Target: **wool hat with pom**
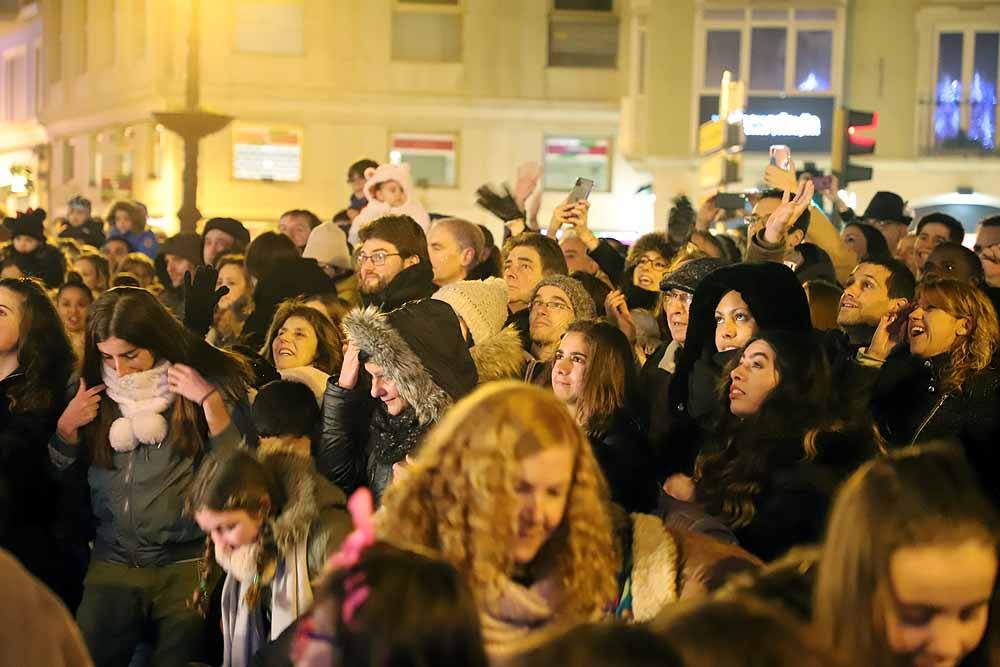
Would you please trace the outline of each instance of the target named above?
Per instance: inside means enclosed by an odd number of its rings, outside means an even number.
[[[537,285],[532,295],[532,302],[542,287],[553,286],[563,291],[571,302],[576,320],[583,320],[595,318],[596,309],[592,298],[580,282],[567,276],[556,274],[543,278]]]
[[[389,181],[397,181],[408,198],[413,190],[410,165],[406,163],[398,164],[386,163],[375,169],[370,167],[365,170],[366,183],[364,187],[365,198],[371,201],[375,201],[375,188],[382,183]]]
[[[334,222],[327,222],[315,227],[310,234],[303,252],[303,257],[315,259],[321,265],[331,265],[341,270],[350,269],[352,265],[350,252],[348,248],[347,237],[343,229]]]
[[[456,282],[442,287],[435,292],[431,298],[446,302],[467,325],[472,336],[474,344],[478,345],[500,332],[506,322],[508,301],[508,289],[505,281],[499,278],[492,277],[485,280],[469,280]]]

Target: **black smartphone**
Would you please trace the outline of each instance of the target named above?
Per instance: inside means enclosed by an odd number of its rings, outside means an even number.
[[[568,199],[569,202],[574,202],[588,199],[594,185],[594,181],[588,178],[578,177],[573,188],[570,193]]]
[[[728,211],[745,209],[747,199],[745,193],[731,193],[721,192],[715,195],[715,204],[717,208]]]

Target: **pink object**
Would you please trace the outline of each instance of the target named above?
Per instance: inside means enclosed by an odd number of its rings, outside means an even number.
[[[365,550],[375,543],[373,516],[373,498],[368,488],[360,488],[349,498],[348,505],[355,527],[342,544],[339,550],[330,557],[326,567],[333,570],[348,569],[357,564]],[[341,616],[346,624],[350,625],[357,610],[369,596],[371,588],[364,583],[364,572],[358,572],[349,577],[344,584],[345,595],[341,611]]]

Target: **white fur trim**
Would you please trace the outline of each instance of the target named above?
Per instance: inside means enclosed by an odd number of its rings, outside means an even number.
[[[133,432],[131,419],[123,417],[117,419],[113,422],[109,431],[109,442],[114,450],[120,452],[129,452],[135,449],[138,443]]]
[[[632,610],[636,622],[643,622],[651,620],[668,604],[678,600],[678,549],[674,540],[657,517],[643,514],[631,514],[633,529],[633,542],[632,553],[633,563],[631,576]]]
[[[115,370],[104,366],[102,373],[108,396],[116,402],[123,415],[112,424],[108,440],[114,450],[121,452],[133,451],[139,443],[157,445],[166,438],[168,427],[167,421],[160,413],[164,412],[174,403],[175,395],[169,388],[167,373],[171,365],[169,361],[162,361],[149,370],[119,377]]]

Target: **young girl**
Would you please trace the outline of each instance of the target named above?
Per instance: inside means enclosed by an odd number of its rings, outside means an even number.
[[[51,530],[56,511],[53,488],[44,444],[54,433],[64,393],[73,367],[73,353],[55,309],[39,281],[31,279],[2,279],[0,283],[0,461],[0,546],[10,551],[36,576],[65,597],[66,591],[60,583],[62,574],[55,558],[56,545],[52,544]]]
[[[218,275],[216,288],[226,286],[230,292],[221,298],[216,307],[213,324],[207,337],[208,341],[217,347],[229,348],[238,343],[245,322],[252,308],[253,284],[249,273],[245,266],[244,255],[228,254],[220,257],[216,260]]]
[[[259,353],[277,369],[283,378],[304,383],[313,391],[317,404],[321,405],[330,374],[339,373],[343,359],[343,338],[339,329],[333,325],[329,318],[299,299],[284,302],[274,316],[265,344]]]
[[[906,450],[868,464],[851,477],[840,492],[833,509],[818,568],[813,600],[813,619],[818,638],[840,654],[847,664],[870,667],[942,665],[974,667],[998,664],[1000,653],[997,581],[999,526],[996,513],[978,489],[973,472],[958,451],[936,447]]]
[[[50,458],[61,469],[80,458],[86,461],[97,534],[77,620],[97,665],[127,665],[138,642],[153,635],[152,665],[185,664],[199,646],[204,622],[186,603],[198,580],[197,559],[202,550],[199,527],[182,513],[183,499],[206,451],[236,448],[244,438],[254,440],[253,429],[244,421],[246,385],[250,375],[243,361],[213,347],[186,330],[147,290],[124,287],[105,292],[94,304],[88,320],[81,377],[78,390],[58,420],[57,431],[50,444]]]
[[[154,232],[147,228],[147,217],[143,207],[135,203],[121,201],[114,203],[110,210],[107,219],[111,228],[108,240],[119,238],[124,239],[132,250],[140,252],[155,260],[159,250],[159,243]]]
[[[360,245],[359,232],[373,221],[386,215],[407,215],[419,224],[426,234],[430,228],[430,217],[416,197],[410,174],[410,164],[383,164],[376,169],[370,168],[365,170],[366,183],[364,189],[368,203],[352,222],[347,240],[355,247]]]
[[[80,275],[75,272],[70,272],[65,283],[60,287],[56,294],[56,307],[71,345],[78,364],[82,362],[83,356],[87,313],[94,300],[93,292],[85,285]]]
[[[243,449],[209,456],[193,483],[185,505],[208,537],[199,585],[194,598],[203,611],[207,608],[212,568],[216,562],[227,573],[221,596],[225,666],[242,667],[267,643],[274,640],[308,609],[314,596],[310,582],[321,573],[330,553],[336,549],[349,531],[345,494],[317,474],[310,455],[309,436],[319,418],[319,409],[310,399],[309,389],[297,383],[276,381],[262,387],[252,408],[261,443],[256,456]]]
[[[108,289],[111,280],[109,260],[96,252],[83,252],[73,263],[73,270],[79,274],[85,284],[93,293],[95,298]]]

